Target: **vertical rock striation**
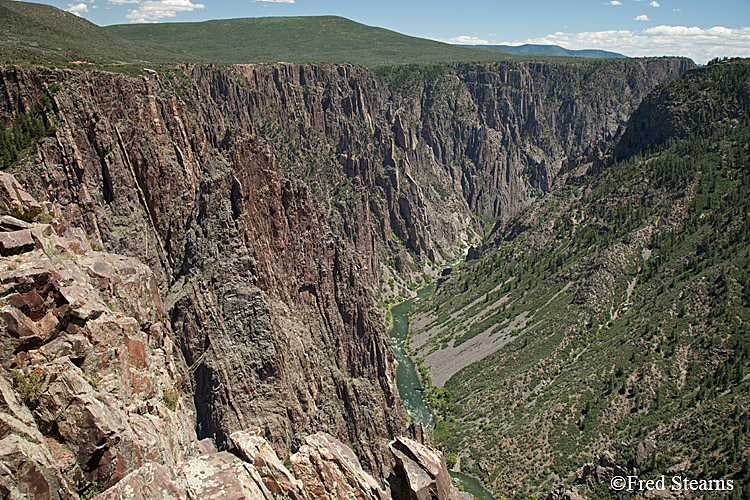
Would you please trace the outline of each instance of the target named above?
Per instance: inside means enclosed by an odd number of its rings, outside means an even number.
[[[229,434],[257,425],[282,457],[303,444],[303,435],[323,430],[348,443],[359,443],[356,450],[364,469],[386,475],[393,460],[387,442],[405,429],[403,410],[395,388],[392,351],[371,295],[384,264],[408,274],[411,263],[445,259],[459,243],[470,241],[480,229],[469,210],[487,218],[508,218],[548,186],[568,160],[596,152],[596,145],[614,135],[643,96],[659,82],[677,77],[691,65],[681,59],[565,64],[535,63],[445,66],[439,76],[393,92],[368,70],[348,65],[248,65],[225,68],[183,66],[133,77],[110,73],[0,67],[0,117],[9,118],[29,110],[43,93],[51,97],[51,108],[45,110],[57,131],[16,174],[38,199],[51,202],[71,225],[82,227],[94,243],[148,263],[165,302],[169,327],[187,367],[185,390],[195,408],[198,438],[211,437],[219,447],[227,447]]]

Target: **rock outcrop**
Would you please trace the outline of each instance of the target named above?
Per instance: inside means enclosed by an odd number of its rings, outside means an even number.
[[[0,405],[0,491],[12,498],[76,498],[77,493],[112,486],[129,472],[147,462],[165,463],[182,460],[197,451],[193,402],[181,396],[191,392],[182,356],[176,351],[157,284],[149,268],[135,259],[93,250],[85,234],[54,219],[50,224],[26,223],[6,214],[4,227],[21,228],[1,233],[2,241],[30,241],[0,258],[0,366],[0,391],[4,404]],[[26,200],[19,211],[2,199],[5,210],[18,214],[34,207],[37,219],[52,219],[8,174],[0,173],[0,185],[12,186],[17,200]]]
[[[14,101],[3,109],[21,109],[34,92],[46,92],[44,79],[56,80],[71,91],[60,91],[53,97],[59,137],[40,144],[40,164],[24,173],[24,182],[55,203],[67,221],[82,226],[98,245],[139,258],[151,266],[164,297],[176,342],[188,366],[190,398],[196,408],[198,438],[211,438],[222,449],[231,433],[255,425],[264,429],[278,453],[287,455],[308,434],[325,430],[348,442],[363,442],[360,457],[368,471],[389,471],[388,439],[404,430],[403,409],[396,393],[390,346],[381,318],[375,310],[370,287],[374,271],[330,228],[316,195],[306,183],[283,172],[267,142],[242,130],[251,123],[232,123],[233,114],[203,94],[201,80],[193,86],[195,108],[191,109],[154,75],[135,79],[112,74],[92,82],[75,72],[50,72],[33,76],[11,69],[1,77]],[[83,94],[92,96],[88,104],[78,98]]]
[[[459,491],[453,484],[443,454],[411,439],[404,437],[399,437],[389,445],[395,459],[394,476],[391,481],[395,499],[424,500],[434,500],[448,498],[459,499]]]
[[[291,471],[282,463],[269,444],[260,434],[260,429],[254,428],[232,434],[231,438],[234,454],[226,452],[213,452],[167,467],[151,463],[145,465],[132,473],[99,497],[105,500],[190,499],[220,498],[224,500],[254,499],[259,500],[312,500],[316,499],[333,500],[347,499],[368,500],[383,500],[402,498],[381,487],[375,479],[364,471],[351,449],[329,434],[317,433],[307,437],[301,449],[289,458]],[[406,498],[442,500],[459,500],[458,491],[455,487],[428,490],[425,486]],[[422,452],[414,459],[427,461],[413,463],[414,467],[426,470],[434,466],[435,451],[422,447]],[[411,441],[410,447],[422,445]],[[443,474],[448,475],[443,461]]]

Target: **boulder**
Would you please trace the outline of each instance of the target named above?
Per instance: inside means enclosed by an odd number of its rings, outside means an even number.
[[[42,212],[42,206],[30,195],[24,190],[12,174],[0,172],[0,212],[28,221],[32,219]]]
[[[383,489],[374,478],[363,470],[359,461],[350,448],[334,437],[326,433],[319,432],[305,438],[305,444],[294,454],[290,458],[292,469],[296,478],[302,482],[307,493],[312,498],[318,498],[334,500],[345,498],[356,498],[362,500],[385,500],[390,498],[390,491]]]
[[[0,215],[0,231],[10,232],[17,231],[30,228],[30,224],[26,222],[12,216],[8,215]]]
[[[179,482],[185,485],[186,494],[185,498],[192,500],[200,500],[213,498],[225,500],[242,500],[246,499],[261,500],[274,500],[274,496],[265,486],[262,479],[255,468],[244,462],[237,457],[227,452],[219,452],[214,454],[204,455],[195,458],[178,467],[177,472]]]
[[[172,469],[156,463],[147,463],[127,476],[113,487],[107,490],[97,497],[100,500],[180,500],[187,497],[187,489],[185,485],[178,482],[177,477]]]
[[[437,451],[406,437],[399,437],[390,443],[390,448],[395,460],[395,476],[392,481],[394,492],[394,498],[406,498],[418,500],[429,500],[460,499],[459,491],[452,483],[443,454]]]
[[[582,497],[575,486],[569,489],[560,486],[548,493],[544,500],[586,500],[583,496]]]
[[[21,230],[10,232],[0,232],[0,255],[6,256],[22,254],[34,250],[36,246],[36,244],[30,229]]]
[[[283,464],[267,441],[260,435],[261,431],[259,428],[252,428],[247,430],[236,432],[230,435],[230,442],[235,452],[243,459],[254,466],[260,474],[266,486],[273,494],[295,499],[302,499],[307,497],[303,486]]]
[[[646,439],[638,445],[636,452],[635,462],[635,466],[639,468],[643,466],[648,458],[655,452],[656,448],[656,442],[652,439]]]

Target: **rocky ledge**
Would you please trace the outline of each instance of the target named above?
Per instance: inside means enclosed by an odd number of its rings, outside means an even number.
[[[0,206],[5,213],[0,220],[0,341],[0,494],[4,498],[74,498],[106,489],[121,480],[127,472],[148,462],[168,463],[182,460],[198,452],[194,425],[195,412],[187,399],[182,398],[185,367],[179,355],[175,354],[164,308],[151,270],[135,259],[93,250],[83,230],[69,227],[54,216],[52,205],[44,207],[32,199],[9,174],[0,174]]]
[[[391,450],[399,457],[405,450],[410,456],[404,480],[384,490],[374,478],[364,471],[352,450],[334,437],[326,433],[317,433],[307,437],[303,446],[288,458],[289,468],[283,464],[269,443],[262,436],[260,427],[231,434],[232,452],[210,452],[181,463],[166,467],[151,463],[144,465],[99,497],[103,500],[193,499],[216,498],[234,500],[250,498],[261,500],[289,499],[300,500],[327,499],[333,500],[346,499],[369,500],[405,499],[422,500],[463,498],[452,484],[441,454],[407,438],[399,438],[391,443]]]

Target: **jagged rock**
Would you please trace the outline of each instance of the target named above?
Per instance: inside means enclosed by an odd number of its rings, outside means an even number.
[[[170,467],[149,463],[132,472],[116,485],[97,497],[103,500],[198,500],[211,499],[234,500],[275,500],[295,497],[274,496],[264,485],[260,476],[253,466],[226,452],[208,453]]]
[[[468,250],[465,259],[466,261],[475,260],[481,257],[481,254],[478,248],[474,246],[470,246]]]
[[[331,435],[324,433],[317,433],[305,438],[305,444],[294,454],[290,458],[292,470],[295,476],[303,483],[305,491],[312,498],[320,498],[333,500],[344,498],[357,498],[363,500],[387,500],[390,496],[390,492],[381,488],[378,482],[363,470],[355,454],[345,445]]]
[[[260,435],[262,429],[256,428],[251,428],[244,431],[237,432],[230,435],[230,443],[242,459],[254,465],[260,474],[267,488],[275,495],[280,495],[293,499],[302,499],[307,497],[303,486],[282,463],[269,443]]]
[[[392,483],[394,491],[394,498],[406,498],[418,500],[430,500],[459,499],[459,491],[452,483],[443,454],[411,439],[404,437],[400,437],[391,442],[390,447],[396,461],[395,471],[396,477]]]
[[[7,215],[0,215],[0,231],[9,231],[7,232],[17,231],[30,228],[30,224],[14,217]]]
[[[30,498],[69,499],[76,498],[74,491],[61,473],[43,435],[38,430],[31,412],[23,402],[19,400],[9,380],[9,372],[0,367],[0,495],[4,498],[17,499]]]
[[[99,489],[111,486],[146,461],[166,463],[186,458],[197,451],[193,407],[179,397],[168,410],[165,395],[173,391],[185,368],[174,355],[162,322],[165,313],[153,275],[147,267],[131,258],[92,251],[84,234],[61,225],[32,224],[24,231],[34,243],[32,248],[13,257],[0,257],[0,347],[0,389],[7,404],[0,409],[0,431],[0,486],[14,499],[24,491],[32,498],[75,498],[75,492],[95,483]],[[11,383],[24,399],[25,405],[13,400]],[[6,178],[5,185],[15,185]]]
[[[229,500],[258,499],[273,500],[273,495],[265,486],[261,478],[256,470],[235,456],[226,452],[219,452],[214,454],[199,456],[178,467],[177,474],[186,485],[186,498],[193,500],[202,500],[208,498],[219,498]]]
[[[116,485],[99,496],[102,500],[180,500],[184,499],[195,500],[213,499],[232,500],[276,500],[296,497],[275,496],[265,487],[259,473],[253,466],[226,452],[208,453],[170,467],[149,463],[132,472]]]
[[[42,207],[30,194],[26,192],[12,174],[4,172],[0,172],[0,212],[29,221],[42,212]]]
[[[19,254],[29,252],[35,248],[35,242],[29,229],[25,229],[23,230],[8,232],[0,232],[0,255],[6,256]]]
[[[103,500],[179,500],[187,498],[187,490],[186,486],[177,482],[177,478],[172,468],[153,463],[147,463],[127,476],[113,487],[105,491],[96,498]]]
[[[568,489],[561,486],[556,489],[548,493],[544,500],[587,500],[578,492],[577,488],[573,487]]]
[[[366,500],[387,500],[391,498],[390,491],[382,489],[374,478],[365,472],[351,449],[332,436],[324,433],[319,433],[305,437],[305,444],[290,459],[294,475],[281,463],[268,442],[260,434],[260,428],[251,428],[231,435],[232,450],[240,457],[224,452],[212,452],[166,467],[154,464],[147,464],[129,474],[115,486],[102,494],[102,500],[146,499],[151,498],[162,499],[185,498],[200,500],[207,498],[273,500],[351,499]],[[455,496],[434,498],[460,498],[454,490]]]
[[[631,474],[625,464],[615,458],[611,452],[605,451],[599,457],[596,463],[585,464],[579,472],[576,481],[577,484],[609,484],[610,480],[615,476],[627,476]]]
[[[639,444],[636,451],[635,462],[635,467],[639,468],[643,466],[648,458],[655,452],[656,448],[656,442],[652,439],[646,439]]]

